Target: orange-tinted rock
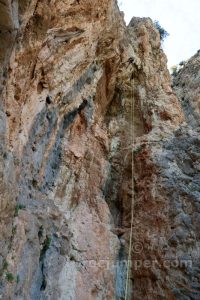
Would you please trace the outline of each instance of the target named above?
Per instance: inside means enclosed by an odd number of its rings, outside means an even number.
[[[198,299],[198,262],[193,267],[173,264],[168,262],[197,257],[199,220],[198,205],[198,135],[187,127],[183,110],[179,101],[172,89],[170,76],[166,66],[166,58],[160,46],[159,34],[149,18],[133,18],[127,28],[115,0],[45,1],[20,1],[18,16],[14,6],[15,21],[7,9],[7,25],[20,23],[17,33],[12,32],[10,40],[4,35],[4,46],[0,50],[1,71],[0,75],[2,104],[0,108],[0,134],[1,138],[0,167],[1,174],[0,189],[0,243],[1,299],[80,299],[124,299],[125,292],[131,221],[132,200],[134,197],[133,220],[133,240],[128,295],[132,299]],[[11,3],[6,0],[6,8]],[[195,282],[191,277],[197,278]]]

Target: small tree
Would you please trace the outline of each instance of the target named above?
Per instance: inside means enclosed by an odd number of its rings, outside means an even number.
[[[165,38],[169,36],[169,33],[160,25],[158,21],[155,21],[154,24],[157,30],[159,31],[161,42],[163,42]]]
[[[176,75],[178,70],[178,66],[177,65],[173,65],[170,69],[172,77],[173,76],[175,76]]]

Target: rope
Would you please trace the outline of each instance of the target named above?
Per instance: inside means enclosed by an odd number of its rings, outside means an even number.
[[[131,185],[132,192],[131,201],[131,225],[129,241],[128,262],[127,265],[126,284],[125,289],[125,300],[129,299],[128,298],[129,281],[130,277],[131,263],[132,242],[133,236],[133,227],[134,209],[134,175],[133,177],[134,171],[134,154],[132,150],[131,152],[131,168],[132,172]],[[132,83],[131,102],[131,143],[133,146],[134,138],[134,108],[133,89],[133,82],[130,83]]]

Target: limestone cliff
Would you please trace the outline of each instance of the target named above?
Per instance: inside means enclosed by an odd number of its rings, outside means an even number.
[[[161,48],[159,34],[150,19],[133,18],[127,28],[115,0],[24,0],[20,1],[2,0],[0,4],[0,62],[1,66],[0,75],[0,166],[1,170],[0,189],[0,299],[60,299],[64,300],[125,299],[125,287],[128,282],[128,299],[199,299],[199,215],[198,211],[199,191],[199,139],[195,122],[191,125],[181,99],[188,93],[188,100],[198,107],[197,97],[189,97],[195,87],[193,79],[186,92],[180,89],[187,72],[185,68],[175,82],[178,99],[171,87],[171,79],[166,66],[167,59]],[[131,261],[129,280],[127,281],[127,259]],[[198,64],[192,61],[187,65],[198,70]],[[132,233],[131,257],[129,254],[131,229]]]

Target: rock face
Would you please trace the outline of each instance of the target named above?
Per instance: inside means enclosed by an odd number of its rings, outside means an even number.
[[[65,0],[38,0],[10,1],[0,2],[1,11],[0,16],[4,16],[5,21],[0,23],[1,35],[0,61],[1,65],[0,82],[1,86],[0,127],[0,165],[1,171],[0,190],[0,294],[2,299],[61,299],[65,300],[112,299],[199,299],[199,186],[199,139],[197,131],[198,115],[198,75],[198,56],[190,60],[175,80],[176,89],[179,100],[171,87],[171,80],[166,65],[166,58],[160,46],[160,36],[149,18],[133,18],[127,28],[115,0]],[[195,107],[196,114],[191,113],[195,122],[190,123],[188,112],[182,105],[182,97],[187,97],[188,107]],[[131,262],[127,281],[127,260]],[[196,78],[188,85],[190,73]],[[196,92],[196,98],[192,93],[193,88]],[[183,80],[186,86],[182,90]]]

